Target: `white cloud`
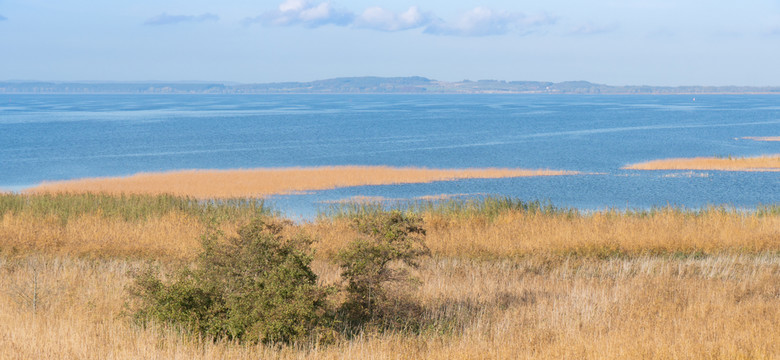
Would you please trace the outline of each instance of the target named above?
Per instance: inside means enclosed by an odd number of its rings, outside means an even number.
[[[372,7],[365,10],[360,16],[356,18],[353,25],[360,28],[365,28],[383,31],[399,31],[417,28],[425,26],[432,22],[433,17],[428,13],[421,12],[417,6],[412,6],[407,11],[398,14],[380,7]]]
[[[162,13],[145,21],[144,24],[149,25],[166,25],[179,23],[186,22],[195,22],[216,21],[220,18],[216,15],[211,13],[206,13],[199,15],[195,16],[191,15],[171,15],[166,13]]]
[[[440,21],[431,25],[426,28],[425,32],[430,34],[439,35],[464,36],[482,36],[506,34],[510,32],[517,32],[525,34],[532,32],[537,28],[542,26],[551,24],[555,22],[555,18],[545,15],[541,15],[530,17],[522,13],[505,11],[506,10],[494,10],[482,7],[477,7],[463,14],[459,20],[453,23],[448,23]]]
[[[406,11],[398,13],[377,6],[369,7],[358,15],[349,10],[336,7],[329,1],[314,2],[310,0],[286,0],[273,10],[244,20],[245,24],[259,23],[268,26],[293,26],[298,25],[314,28],[329,24],[334,25],[391,32],[408,30],[418,28],[425,28],[424,33],[436,35],[461,36],[479,36],[498,35],[514,32],[522,34],[531,33],[546,25],[554,24],[556,19],[546,14],[531,16],[522,13],[478,7],[466,12],[456,22],[446,22],[435,17],[432,13],[422,11],[416,6],[412,6]]]
[[[352,12],[334,7],[330,2],[322,2],[314,4],[306,0],[286,0],[278,6],[276,10],[270,11],[256,17],[245,19],[245,23],[261,23],[265,25],[279,26],[302,25],[309,27],[317,27],[329,24],[345,26],[351,24],[355,16]]]

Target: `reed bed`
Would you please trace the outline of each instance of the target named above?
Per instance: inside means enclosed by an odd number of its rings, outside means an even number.
[[[768,137],[742,137],[742,139],[745,139],[757,141],[768,141],[766,142],[780,141],[780,136],[770,136]]]
[[[0,258],[0,359],[254,359],[261,358],[308,359],[425,359],[520,358],[549,359],[571,358],[596,359],[653,358],[731,359],[778,358],[780,354],[780,258],[777,254],[743,255],[733,254],[690,259],[647,256],[603,260],[572,257],[551,263],[542,257],[509,260],[485,261],[433,257],[423,262],[417,274],[422,283],[414,294],[425,310],[422,321],[429,326],[418,333],[399,332],[363,333],[354,338],[341,338],[328,346],[308,345],[285,347],[246,345],[188,337],[173,329],[135,326],[124,314],[125,291],[134,271],[144,265],[144,261],[86,259],[67,256],[34,256],[14,259]],[[315,267],[321,278],[336,278],[338,269],[322,261]],[[30,300],[34,290],[38,294],[35,304]]]
[[[486,198],[474,200],[430,201],[417,202],[395,209],[419,214],[423,219],[427,231],[426,242],[433,254],[449,257],[488,258],[522,257],[543,254],[559,257],[573,255],[604,258],[649,254],[664,255],[680,255],[734,253],[760,253],[766,251],[780,251],[780,206],[766,206],[750,211],[719,207],[691,210],[669,207],[646,210],[609,210],[584,212],[540,202],[527,202],[506,198]],[[351,219],[358,216],[370,216],[395,207],[376,203],[358,203],[332,206],[324,211],[318,222],[304,226],[316,237],[323,240],[315,244],[323,254],[334,254],[355,235],[350,228]]]
[[[99,214],[103,217],[121,219],[127,221],[136,221],[157,218],[174,212],[204,219],[241,219],[262,215],[268,215],[272,212],[270,208],[266,207],[263,199],[245,198],[212,199],[206,200],[168,194],[150,195],[123,194],[113,195],[102,193],[66,193],[26,195],[10,194],[0,194],[0,215],[23,212],[36,216],[54,216],[63,222],[85,214]]]
[[[719,207],[696,210],[661,208],[644,211],[623,211],[611,210],[583,212],[540,202],[526,202],[513,199],[489,198],[468,200],[418,201],[395,207],[421,216],[427,232],[426,243],[435,256],[470,258],[512,258],[543,254],[560,257],[572,255],[604,258],[647,254],[674,255],[737,253],[754,254],[770,251],[780,251],[780,206],[767,206],[748,211]],[[200,236],[209,226],[230,233],[259,214],[270,215],[271,211],[256,202],[201,202],[167,195],[114,197],[106,195],[0,195],[0,254],[27,254],[36,253],[98,257],[125,257],[182,260],[189,259],[200,250]],[[315,221],[299,224],[291,230],[304,232],[314,239],[318,258],[328,259],[357,235],[351,225],[354,217],[376,215],[393,207],[374,203],[333,204]]]
[[[757,157],[710,157],[680,158],[657,160],[624,166],[623,169],[636,170],[710,170],[733,171],[780,171],[780,155],[765,155]]]
[[[419,331],[368,331],[353,337],[342,336],[327,345],[305,343],[284,347],[241,344],[186,335],[173,328],[135,325],[126,313],[127,288],[136,273],[151,262],[164,269],[191,260],[200,249],[199,235],[212,226],[228,233],[257,214],[274,215],[255,201],[204,201],[175,196],[43,195],[0,195],[0,350],[0,359],[246,359],[269,358],[296,359],[395,359],[402,358],[459,359],[484,358],[584,359],[667,358],[747,359],[780,357],[780,227],[780,206],[767,206],[748,211],[716,207],[697,210],[662,208],[643,211],[582,211],[505,198],[413,202],[395,209],[422,216],[431,253],[414,272],[420,284],[410,295],[424,309]],[[333,254],[355,236],[352,219],[391,210],[386,204],[334,204],[315,221],[290,226],[289,231],[304,232],[317,239],[313,268],[322,284],[340,285],[339,268],[331,262]]]
[[[0,194],[0,254],[27,254],[31,253],[64,254],[95,257],[122,257],[180,259],[190,259],[200,248],[200,237],[208,227],[214,227],[228,233],[234,232],[238,225],[258,216],[270,216],[274,213],[259,199],[233,199],[204,201],[192,198],[167,195],[130,195],[112,196],[104,194],[46,194],[36,195]]]
[[[87,192],[111,194],[171,194],[181,196],[189,196],[202,199],[258,197],[279,194],[331,189],[339,187],[417,183],[473,178],[491,178],[576,175],[574,171],[510,169],[495,168],[475,169],[455,169],[401,168],[382,166],[333,166],[329,167],[251,169],[243,170],[191,170],[160,173],[142,173],[126,177],[95,178],[44,183],[26,191],[30,193],[83,193]]]
[[[432,252],[452,256],[476,256],[480,257],[509,256],[526,256],[542,253],[565,255],[574,254],[605,258],[617,256],[635,256],[643,254],[686,254],[755,253],[780,250],[780,216],[764,216],[715,208],[693,213],[671,208],[645,213],[628,213],[616,211],[604,211],[585,214],[551,213],[512,211],[497,215],[492,222],[480,217],[458,220],[439,215],[428,215],[426,222],[432,230],[426,240]]]

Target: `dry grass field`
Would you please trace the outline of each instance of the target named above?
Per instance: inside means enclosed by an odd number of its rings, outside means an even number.
[[[77,195],[0,195],[0,350],[0,359],[255,359],[259,358],[320,359],[392,359],[405,358],[458,359],[489,358],[579,359],[672,358],[713,359],[768,359],[780,357],[780,208],[768,207],[746,212],[719,208],[691,211],[669,208],[641,212],[609,211],[586,213],[511,202],[457,203],[417,208],[427,232],[426,242],[432,253],[415,272],[421,284],[412,295],[424,310],[420,332],[371,331],[324,346],[303,344],[285,347],[240,344],[186,336],[175,329],[156,326],[142,328],[129,320],[126,307],[128,286],[135,272],[151,263],[166,267],[191,260],[201,247],[198,237],[208,225],[231,232],[262,210],[247,203],[205,204],[172,197],[117,197]],[[317,239],[314,269],[323,284],[339,282],[339,270],[332,262],[333,254],[355,236],[347,212],[325,215],[313,222],[290,225],[288,231],[308,233]]]
[[[657,160],[634,164],[623,167],[623,169],[638,170],[710,170],[733,171],[780,171],[780,155],[767,155],[756,157],[709,157],[681,158]]]
[[[426,309],[425,320],[432,328],[419,334],[395,333],[369,333],[324,347],[284,348],[237,344],[186,337],[172,329],[139,327],[128,321],[124,314],[125,292],[132,270],[141,267],[141,261],[37,256],[2,260],[0,268],[0,337],[0,359],[255,359],[260,358],[383,359],[564,358],[623,359],[628,358],[767,359],[780,357],[780,258],[775,254],[756,255],[718,255],[699,258],[678,258],[645,256],[605,260],[569,258],[557,262],[541,258],[487,261],[463,259],[435,258],[425,261],[418,274],[423,284],[415,294]],[[336,277],[336,268],[321,263],[317,270],[324,279]],[[32,305],[33,279],[37,279],[37,305]]]
[[[421,183],[459,179],[573,175],[578,173],[571,171],[512,169],[489,168],[483,169],[452,169],[398,168],[382,166],[336,166],[330,167],[249,169],[245,170],[192,170],[161,173],[143,173],[125,177],[82,179],[69,181],[49,182],[27,190],[31,193],[82,193],[86,192],[116,194],[170,194],[203,198],[231,198],[252,197],[329,189],[352,186]]]

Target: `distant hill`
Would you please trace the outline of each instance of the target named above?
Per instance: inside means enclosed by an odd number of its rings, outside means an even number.
[[[61,94],[76,93],[133,94],[158,93],[185,94],[279,94],[300,93],[323,94],[361,93],[419,93],[444,94],[624,94],[780,94],[780,87],[714,86],[686,86],[670,87],[648,86],[613,86],[582,81],[550,82],[489,80],[450,82],[434,80],[422,77],[348,77],[304,82],[290,82],[251,84],[188,82],[39,82],[8,81],[0,82],[0,93],[40,93]]]

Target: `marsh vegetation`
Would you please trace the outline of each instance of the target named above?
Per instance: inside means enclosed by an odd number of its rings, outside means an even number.
[[[780,354],[780,208],[771,205],[750,210],[716,207],[694,210],[663,208],[638,211],[580,211],[541,203],[504,199],[420,201],[395,210],[379,204],[336,204],[313,221],[295,224],[283,219],[255,200],[207,201],[167,195],[22,195],[0,194],[0,338],[1,358],[204,358],[476,358],[774,358]],[[217,331],[198,331],[150,313],[140,323],[132,289],[166,289],[171,300],[178,290],[209,289],[208,284],[241,284],[224,289],[253,289],[240,278],[220,278],[212,267],[226,265],[224,258],[236,259],[235,263],[252,264],[252,244],[239,239],[260,239],[261,248],[270,249],[275,238],[290,257],[278,258],[280,263],[306,265],[286,274],[300,274],[305,291],[266,293],[271,304],[282,294],[310,294],[318,305],[295,322],[268,322],[286,336],[262,338],[263,326],[248,327],[246,333],[262,341],[249,341]],[[308,336],[300,336],[293,324],[309,324]],[[190,324],[219,325],[205,317]],[[225,296],[240,307],[244,298]]]

